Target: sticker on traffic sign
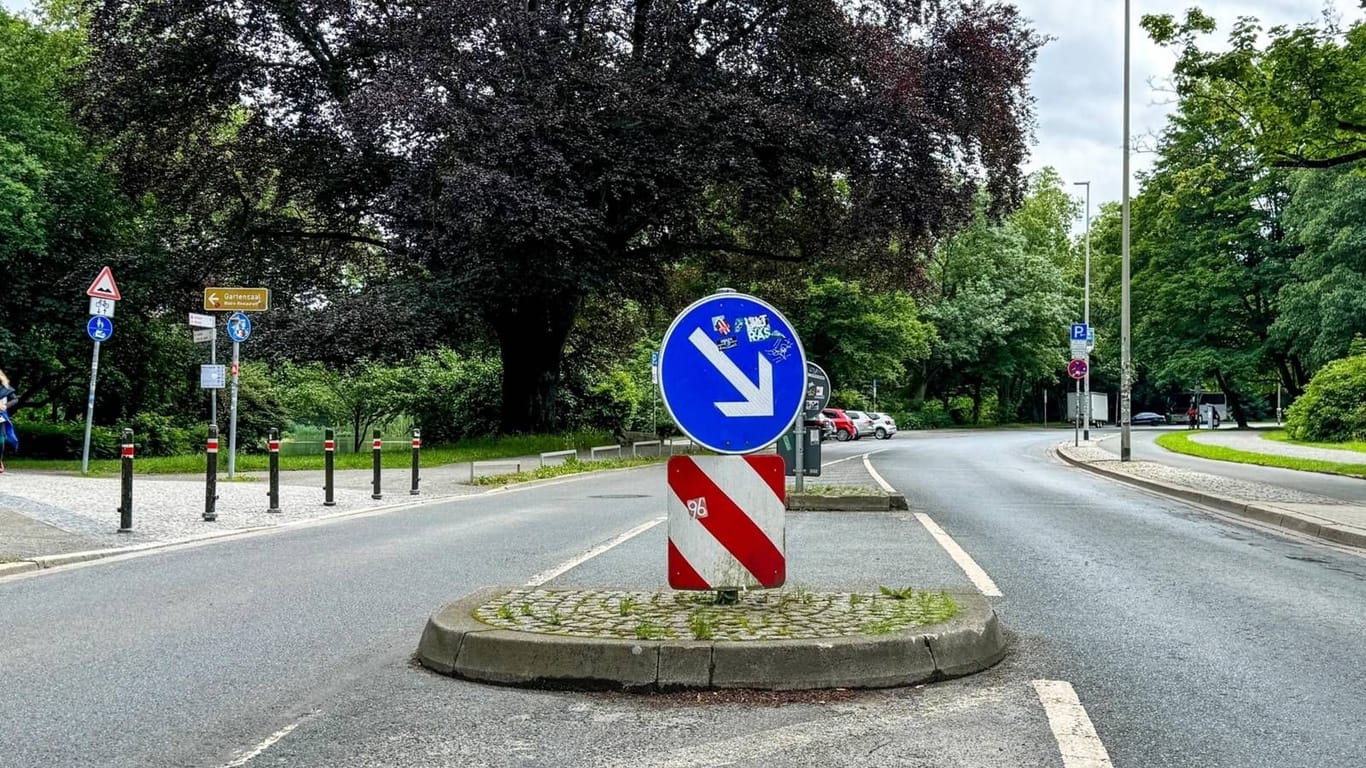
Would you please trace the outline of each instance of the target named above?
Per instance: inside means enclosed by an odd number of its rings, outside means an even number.
[[[110,339],[114,332],[114,325],[111,318],[100,316],[92,316],[87,323],[87,334],[93,341],[100,342],[106,341]]]
[[[1086,376],[1088,369],[1088,365],[1085,359],[1072,359],[1068,365],[1068,372],[1071,377],[1075,379],[1081,379]]]
[[[113,317],[116,305],[115,301],[111,299],[95,297],[91,297],[89,303],[89,310],[88,314],[92,316]]]
[[[229,338],[235,342],[244,342],[250,337],[251,331],[251,322],[248,316],[241,312],[237,312],[229,317],[226,327]]]
[[[681,430],[695,442],[718,453],[733,454],[753,452],[772,443],[788,429],[801,412],[806,390],[807,374],[803,349],[790,323],[776,308],[752,296],[730,292],[711,295],[691,304],[675,318],[664,337],[660,357],[660,386],[665,407]]]
[[[807,362],[807,388],[804,406],[804,419],[815,419],[828,404],[830,397],[830,384],[828,376],[820,366],[811,362]]]
[[[86,292],[88,296],[116,301],[121,299],[121,295],[113,276],[110,267],[104,266]]]
[[[668,461],[668,580],[670,588],[698,590],[769,588],[781,586],[785,580],[785,493],[784,462],[780,456],[766,454],[747,456],[675,456]]]

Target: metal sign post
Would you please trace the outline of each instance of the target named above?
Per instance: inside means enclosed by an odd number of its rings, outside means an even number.
[[[227,334],[233,342],[233,358],[231,372],[230,419],[228,469],[228,476],[231,480],[235,474],[235,453],[237,442],[237,424],[240,369],[240,344],[248,339],[251,333],[251,321],[243,312],[236,312],[228,318],[226,326]]]
[[[88,470],[93,414],[101,343],[111,338],[114,332],[113,314],[116,302],[122,298],[109,266],[104,266],[85,292],[90,297],[89,308],[90,317],[86,328],[88,337],[94,342],[93,349],[82,457],[82,474],[86,474]]]

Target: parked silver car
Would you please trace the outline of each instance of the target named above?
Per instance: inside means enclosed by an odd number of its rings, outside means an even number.
[[[859,438],[868,435],[875,434],[874,420],[871,415],[865,412],[853,410],[846,410],[846,413],[857,429]]]
[[[894,419],[885,413],[877,412],[869,414],[873,419],[875,436],[879,439],[888,439],[897,432],[897,427]]]

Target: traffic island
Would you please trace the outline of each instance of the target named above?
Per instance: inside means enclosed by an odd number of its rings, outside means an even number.
[[[892,687],[963,676],[991,667],[1005,655],[1004,640],[992,606],[978,592],[885,590],[878,593],[817,592],[801,589],[748,592],[734,605],[715,605],[712,593],[521,589],[502,587],[479,591],[442,608],[430,618],[419,642],[418,660],[431,670],[464,679],[506,685],[566,689],[670,690],[741,688],[777,690]]]
[[[786,510],[793,511],[877,512],[882,511],[902,511],[910,509],[904,494],[892,493],[856,488],[840,488],[838,493],[818,491],[812,492],[789,492],[786,497]]]

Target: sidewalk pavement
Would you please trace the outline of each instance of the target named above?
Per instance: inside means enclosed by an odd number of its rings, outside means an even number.
[[[120,479],[14,469],[0,476],[0,576],[113,555],[122,552],[170,545],[364,512],[491,492],[495,487],[470,485],[470,462],[420,468],[419,495],[410,495],[411,474],[409,469],[385,469],[382,476],[381,499],[372,498],[372,470],[338,470],[334,472],[334,506],[324,506],[322,470],[281,471],[279,513],[269,513],[268,476],[265,472],[239,472],[231,482],[221,473],[217,484],[216,521],[203,521],[206,491],[204,475],[135,475],[133,495],[133,531],[119,534]],[[853,457],[828,466],[822,478],[809,478],[807,483],[876,488],[859,458]],[[518,463],[524,472],[542,466],[539,455],[475,462],[475,476],[509,473]],[[682,438],[663,451],[685,451],[693,446]],[[588,452],[579,452],[580,461],[589,461]],[[621,453],[630,457],[629,445]],[[602,458],[615,458],[615,451]]]
[[[1350,500],[1296,490],[1268,483],[1254,482],[1176,467],[1156,461],[1119,461],[1116,456],[1096,445],[1103,440],[1119,439],[1117,434],[1073,446],[1070,442],[1057,445],[1057,452],[1066,461],[1094,472],[1272,526],[1279,527],[1339,544],[1366,549],[1366,506]],[[1228,430],[1203,432],[1194,439],[1257,453],[1315,458],[1346,463],[1366,463],[1366,454],[1349,451],[1298,446],[1262,439],[1256,433]]]

